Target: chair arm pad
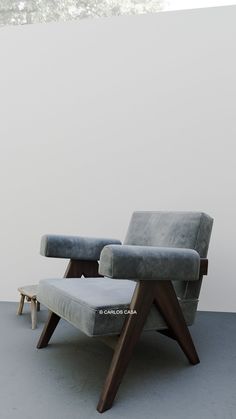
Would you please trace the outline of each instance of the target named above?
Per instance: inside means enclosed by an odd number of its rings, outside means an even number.
[[[195,280],[199,279],[200,257],[196,251],[191,249],[145,246],[123,245],[108,245],[102,250],[100,258],[99,273],[102,275],[117,279],[156,280]]]
[[[62,258],[66,258],[80,260],[90,260],[95,261],[99,260],[101,251],[105,245],[112,244],[122,244],[119,240],[107,238],[97,238],[76,236],[54,235],[44,235],[41,240],[40,254],[47,257]]]

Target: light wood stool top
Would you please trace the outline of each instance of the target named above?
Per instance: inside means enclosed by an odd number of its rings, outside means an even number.
[[[40,309],[40,304],[37,300],[37,290],[38,286],[36,285],[26,285],[28,286],[23,286],[18,288],[19,293],[20,292],[21,296],[19,304],[17,311],[17,315],[21,315],[22,314],[24,305],[25,297],[28,302],[30,302],[31,306],[31,313],[32,329],[35,329],[37,326],[37,313]]]

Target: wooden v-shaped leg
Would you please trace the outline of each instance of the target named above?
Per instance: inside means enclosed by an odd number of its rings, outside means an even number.
[[[111,363],[100,398],[97,408],[97,410],[101,413],[111,408],[113,402],[133,352],[135,346],[140,336],[146,319],[151,307],[155,295],[156,281],[145,281],[145,280],[137,283],[130,306],[130,310],[136,311],[137,314],[129,314],[123,326]]]
[[[63,278],[80,278],[82,275],[86,277],[99,277],[98,268],[98,261],[90,261],[70,260]],[[52,335],[60,320],[60,317],[56,314],[50,311],[49,312],[48,320],[45,325],[37,345],[37,349],[41,349],[47,346]]]
[[[86,277],[92,277],[92,278],[96,277],[100,277],[98,270],[99,266],[97,261],[76,260],[70,260],[63,278],[78,278],[82,276],[82,275]]]
[[[97,410],[101,413],[111,408],[113,402],[124,374],[132,355],[135,346],[139,338],[153,302],[164,318],[171,334],[178,342],[184,352],[192,364],[196,364],[200,362],[176,295],[171,281],[154,281],[143,280],[138,283],[131,301],[130,310],[136,310],[137,314],[129,314],[125,322],[114,353],[97,408]]]
[[[155,293],[154,303],[166,322],[170,332],[170,335],[176,339],[191,364],[196,364],[200,362],[198,355],[193,342],[189,331],[184,318],[183,313],[178,301],[173,285],[171,281],[157,281],[157,285]]]
[[[50,311],[49,312],[48,319],[45,325],[38,342],[37,344],[37,348],[40,349],[41,349],[47,346],[52,335],[60,320],[60,317],[56,314]]]

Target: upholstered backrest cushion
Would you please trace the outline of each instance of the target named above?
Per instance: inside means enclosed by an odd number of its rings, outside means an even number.
[[[208,248],[212,229],[213,219],[208,215],[202,212],[179,212],[159,211],[155,212],[151,211],[139,211],[133,213],[124,243],[131,245],[144,245],[166,247],[188,248],[196,250],[202,258],[207,257]],[[194,284],[188,284],[183,277],[183,282],[174,283],[177,295],[181,298],[198,298],[201,284],[201,280]]]

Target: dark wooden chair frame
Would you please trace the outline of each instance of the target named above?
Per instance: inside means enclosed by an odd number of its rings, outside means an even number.
[[[120,384],[139,338],[152,305],[154,303],[166,322],[168,329],[158,331],[176,340],[191,364],[198,364],[200,361],[178,301],[173,285],[171,281],[151,280],[140,280],[137,284],[130,305],[130,311],[134,310],[138,313],[136,315],[128,314],[124,324],[121,333],[118,338],[111,363],[97,407],[97,411],[101,413],[111,408]],[[89,277],[99,277],[97,261],[88,261],[70,260],[64,278],[78,278],[82,276]],[[49,316],[36,347],[39,349],[46,347],[60,319],[58,315],[49,311]],[[201,259],[199,279],[203,275],[207,275],[208,267],[208,259]]]

